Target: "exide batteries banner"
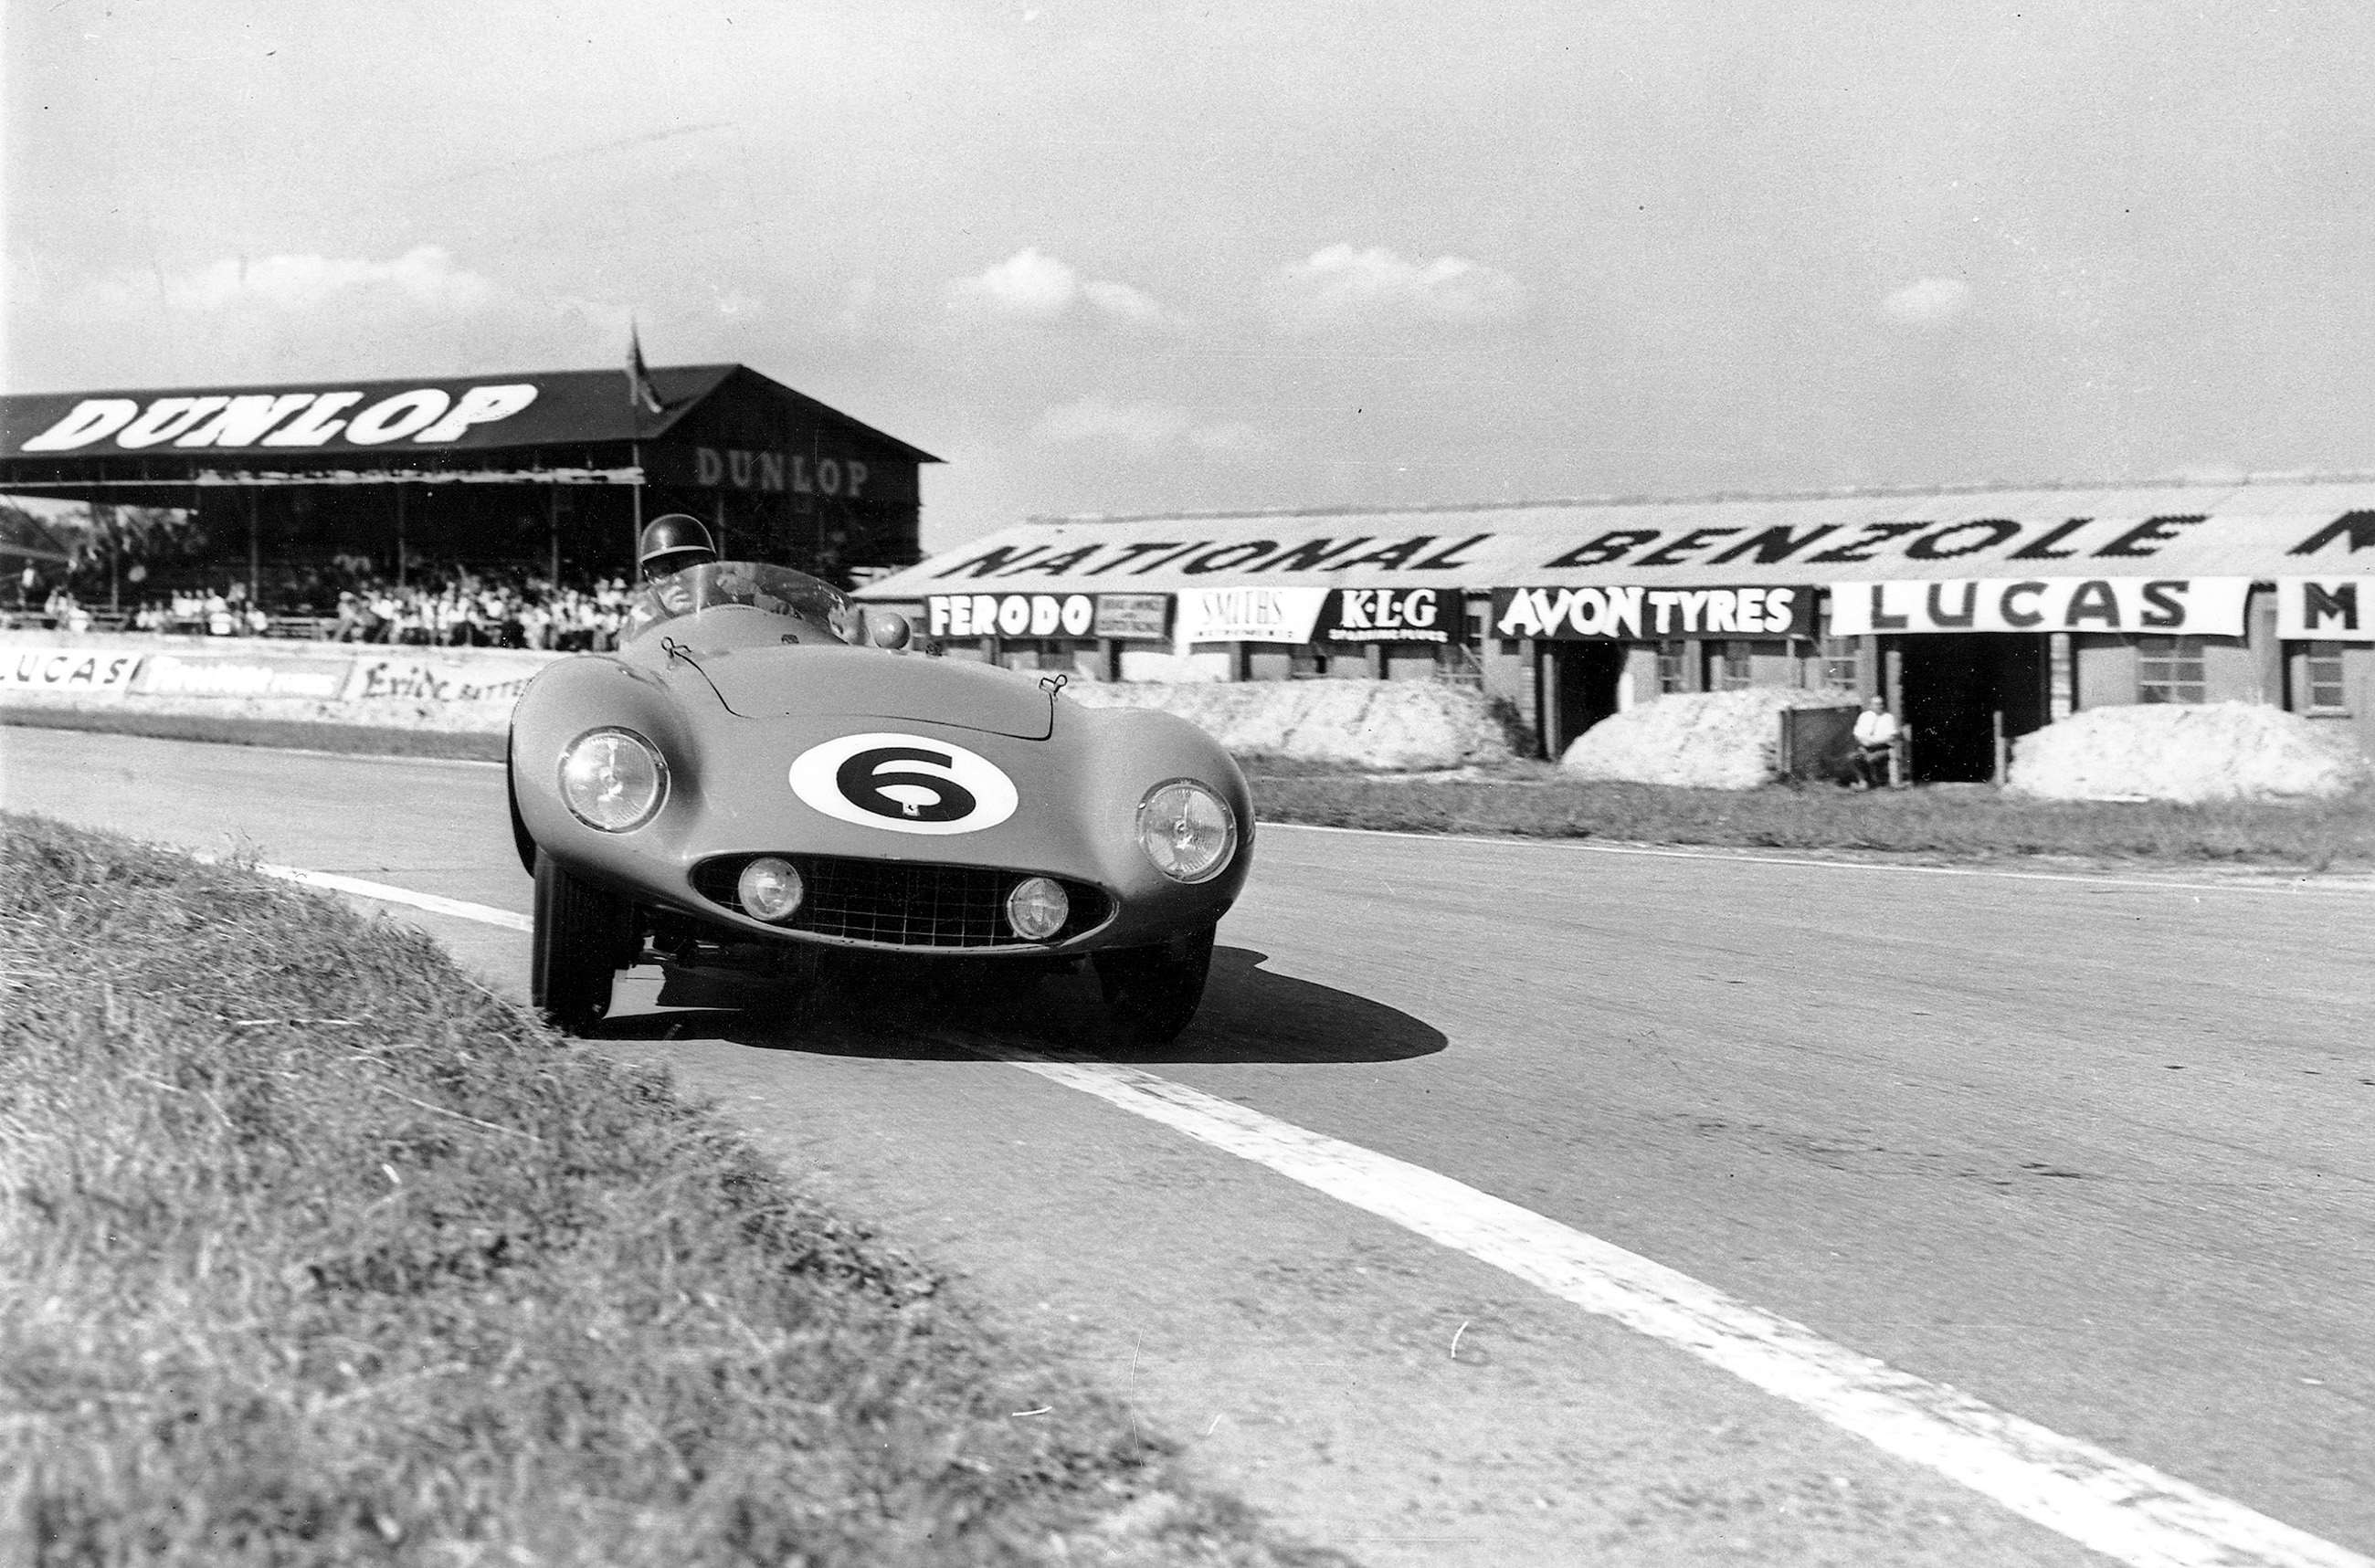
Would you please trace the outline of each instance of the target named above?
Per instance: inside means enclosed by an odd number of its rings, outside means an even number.
[[[1654,640],[1709,636],[1771,638],[1811,635],[1815,591],[1811,585],[1670,589],[1634,586],[1504,588],[1494,591],[1493,624],[1496,637],[1566,640]]]
[[[2090,631],[2240,636],[2250,578],[2033,579],[1837,584],[1832,587],[1832,636],[1920,633]]]

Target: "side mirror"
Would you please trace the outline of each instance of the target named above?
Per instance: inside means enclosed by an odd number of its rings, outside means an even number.
[[[866,614],[867,640],[874,646],[893,651],[906,648],[913,631],[906,618],[895,612],[868,610]]]

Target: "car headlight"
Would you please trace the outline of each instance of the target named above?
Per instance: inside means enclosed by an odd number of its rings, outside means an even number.
[[[1160,872],[1175,880],[1190,884],[1209,879],[1228,867],[1236,846],[1236,826],[1232,809],[1213,790],[1193,780],[1176,779],[1157,785],[1144,796],[1136,816],[1139,845]]]
[[[1046,940],[1058,933],[1069,917],[1069,898],[1062,886],[1049,878],[1034,876],[1020,881],[1006,899],[1006,909],[1010,924],[1019,936],[1033,941]]]
[[[804,897],[804,881],[796,867],[780,857],[762,855],[750,861],[741,870],[737,880],[737,897],[743,909],[757,919],[778,924],[796,914]]]
[[[634,732],[620,728],[600,728],[580,737],[564,751],[560,771],[561,794],[572,813],[589,826],[605,832],[623,832],[638,828],[653,818],[666,798],[668,776],[666,762],[655,746]]]

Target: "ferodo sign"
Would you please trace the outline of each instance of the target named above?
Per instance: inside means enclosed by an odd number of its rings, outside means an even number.
[[[2334,579],[2285,578],[2277,580],[2277,636],[2284,640],[2375,642],[2375,577]]]
[[[1599,588],[1506,588],[1495,590],[1493,621],[1495,636],[1559,640],[1648,640],[1710,636],[1752,637],[1807,636],[1812,631],[1814,591],[1811,586],[1669,589],[1631,585]]]
[[[82,451],[93,448],[136,451],[157,448],[319,448],[331,445],[448,444],[475,430],[511,419],[536,402],[539,388],[526,382],[468,385],[456,394],[437,386],[419,386],[381,395],[367,404],[364,391],[340,390],[232,395],[199,394],[155,397],[83,397],[62,418],[21,442],[18,451],[30,454]]]
[[[1459,629],[1461,597],[1459,589],[1427,588],[1353,588],[1330,589],[1312,633],[1312,640],[1345,643],[1445,643],[1453,641]]]
[[[927,598],[928,634],[931,637],[1084,638],[1093,634],[1097,608],[1093,595],[931,595]]]
[[[0,690],[50,691],[122,696],[129,690],[143,658],[142,654],[85,648],[22,647],[0,650]]]
[[[1832,587],[1831,635],[1930,633],[2089,631],[2240,636],[2250,578],[2038,579],[1839,584]]]

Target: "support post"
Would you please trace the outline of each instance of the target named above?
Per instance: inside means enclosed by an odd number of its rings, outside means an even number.
[[[549,544],[549,583],[556,592],[560,586],[561,570],[561,548],[560,504],[561,487],[555,483],[548,489]]]
[[[248,549],[247,596],[251,610],[259,606],[260,552],[260,525],[258,490],[255,486],[244,487],[247,500]]]
[[[407,587],[406,487],[399,481],[394,485],[394,513],[397,585],[400,591]]]
[[[638,561],[644,522],[644,472],[640,458],[640,442],[631,445],[631,455],[634,471],[632,499],[632,534],[627,555],[630,565],[628,578],[631,584],[637,579],[640,570]]]
[[[724,493],[721,489],[714,498],[715,544],[720,559],[732,559],[727,546],[727,512]]]

